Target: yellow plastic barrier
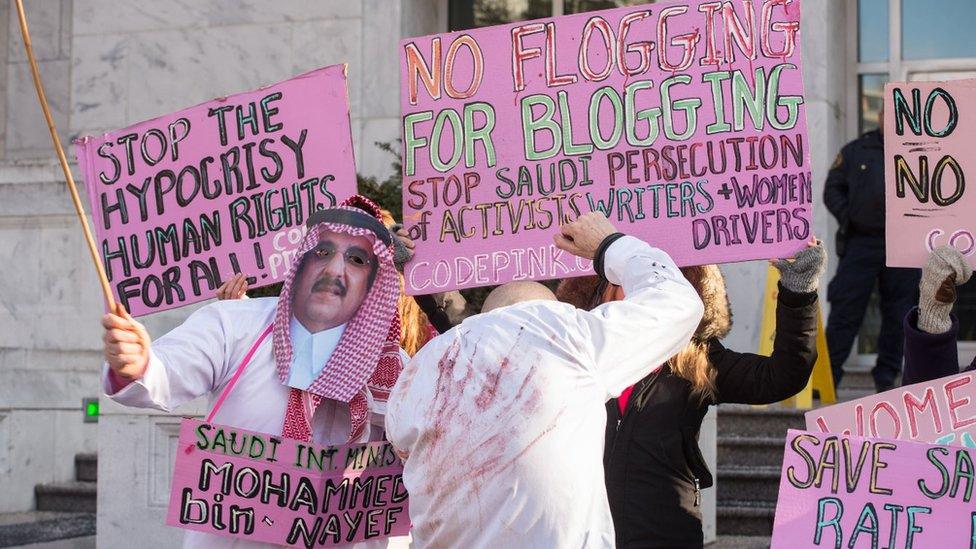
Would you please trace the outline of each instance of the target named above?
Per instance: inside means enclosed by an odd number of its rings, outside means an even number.
[[[821,404],[831,404],[837,401],[832,375],[829,355],[826,343],[821,311],[818,307],[817,316],[817,329],[816,342],[818,357],[809,381],[804,388],[797,395],[781,402],[782,406],[794,407],[800,409],[809,409],[813,407],[813,391],[818,390]],[[778,292],[779,271],[770,264],[768,271],[764,296],[762,320],[760,329],[759,354],[768,356],[772,353],[776,321],[776,307]]]

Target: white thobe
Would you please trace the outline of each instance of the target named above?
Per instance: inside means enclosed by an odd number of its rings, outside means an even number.
[[[612,243],[605,255],[606,277],[623,288],[627,299],[599,306],[590,313],[555,301],[529,301],[477,315],[428,343],[405,367],[388,401],[387,436],[405,460],[404,481],[409,493],[414,547],[508,548],[601,548],[614,546],[614,530],[604,483],[603,456],[606,419],[605,404],[686,346],[703,316],[702,300],[665,253],[629,236]]]
[[[292,342],[293,359],[289,371],[288,386],[305,390],[322,372],[330,356],[337,346],[345,329],[345,324],[334,328],[314,333],[310,333],[296,318],[292,317],[290,324],[290,334]]]
[[[229,381],[248,352],[274,318],[278,298],[218,301],[194,312],[183,324],[152,343],[149,363],[143,377],[115,393],[107,377],[107,365],[104,370],[103,389],[109,397],[123,405],[169,411],[198,397],[210,395],[212,404]],[[272,338],[270,334],[256,350],[249,364],[213,419],[215,423],[271,434],[281,434],[291,388],[279,381],[272,350]],[[348,405],[325,398],[312,419],[313,442],[322,445],[346,444],[351,427]],[[253,549],[273,546],[187,530],[184,539],[184,548]],[[382,439],[384,406],[368,397],[372,416],[356,443]],[[407,546],[406,538],[390,538],[346,546],[360,548]],[[409,358],[402,352],[405,362]]]

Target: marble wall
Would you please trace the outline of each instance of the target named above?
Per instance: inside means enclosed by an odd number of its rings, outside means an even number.
[[[83,424],[82,398],[98,396],[98,320],[100,305],[98,294],[88,289],[98,288],[59,166],[54,163],[50,136],[34,89],[14,4],[11,0],[0,0],[0,235],[0,256],[6,261],[0,281],[0,487],[0,513],[33,509],[35,484],[74,479],[74,454],[96,451],[97,424]],[[63,140],[68,136],[68,100],[70,91],[72,0],[25,1],[34,49],[52,113]]]
[[[0,126],[4,130],[0,139],[0,159],[19,159],[52,158],[50,137],[34,90],[29,65],[24,51],[19,22],[12,0],[0,0],[0,58],[4,61],[0,75]],[[45,90],[55,123],[61,131],[62,139],[67,136],[72,45],[71,47],[72,0],[46,0],[39,2],[24,2],[34,50],[45,86]]]
[[[202,400],[183,406],[172,414],[123,407],[107,399],[103,399],[98,435],[99,458],[98,469],[98,489],[97,548],[127,548],[132,546],[131,539],[139,539],[142,547],[161,548],[179,547],[183,538],[182,530],[165,525],[173,468],[179,435],[180,417],[185,416],[203,416],[208,408]]]
[[[96,424],[83,424],[82,398],[98,396],[99,328],[100,300],[97,284],[58,165],[48,162],[22,160],[4,162],[0,170],[0,256],[6,262],[0,282],[0,487],[0,512],[26,510],[33,507],[33,486],[39,483],[73,479],[73,459],[76,452],[96,450]]]
[[[373,143],[394,141],[398,136],[399,94],[397,58],[389,53],[395,50],[401,29],[401,2],[412,11],[414,2],[391,0],[278,0],[270,3],[257,0],[184,0],[121,2],[110,0],[86,0],[75,5],[72,31],[73,57],[70,102],[71,109],[70,130],[72,134],[91,133],[117,128],[223,95],[256,88],[318,67],[348,62],[350,109],[359,172],[384,178],[392,173],[391,158]],[[431,2],[420,2],[423,12],[429,10]]]

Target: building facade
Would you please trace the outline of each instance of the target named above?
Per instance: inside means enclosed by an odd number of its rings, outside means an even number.
[[[348,62],[353,138],[359,173],[385,179],[392,171],[390,157],[373,144],[399,138],[399,67],[396,52],[399,39],[455,29],[639,3],[625,0],[246,0],[138,1],[86,0],[36,0],[27,3],[32,35],[50,103],[63,140],[118,128],[220,96],[259,87],[317,67]],[[33,89],[12,1],[0,0],[0,229],[0,257],[8,258],[0,284],[0,482],[0,513],[33,509],[34,485],[72,478],[75,453],[99,451],[98,547],[130,547],[134,538],[151,547],[174,546],[182,533],[163,525],[179,415],[204,412],[206,402],[197,402],[171,416],[121,408],[103,399],[99,423],[84,423],[81,402],[100,393],[101,297]],[[826,170],[842,145],[869,127],[879,105],[881,85],[889,80],[954,78],[976,74],[976,45],[960,21],[976,22],[976,8],[971,0],[803,0],[802,38],[804,82],[815,197],[821,197]],[[736,324],[726,344],[737,350],[757,349],[765,262],[725,265]],[[965,338],[976,339],[976,293],[971,282],[959,303]],[[162,335],[196,308],[190,307],[146,318],[151,334]],[[819,202],[814,209],[814,231],[829,243],[836,224]],[[872,331],[870,318],[853,361],[872,362]],[[715,463],[714,413],[703,432],[702,448]],[[706,531],[714,537],[714,489],[706,492]],[[976,353],[976,346],[966,345],[962,354]]]

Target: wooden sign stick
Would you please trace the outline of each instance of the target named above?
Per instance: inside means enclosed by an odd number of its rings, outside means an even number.
[[[29,61],[35,89],[48,126],[55,150],[61,165],[80,224],[81,223],[84,235],[102,287],[108,310],[115,312],[116,305],[107,276],[90,229],[82,204],[52,117],[44,91],[32,46],[22,0],[15,0],[26,53]]]

